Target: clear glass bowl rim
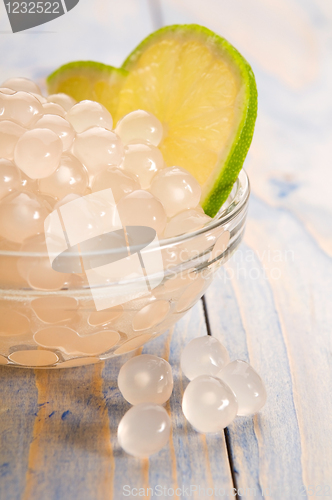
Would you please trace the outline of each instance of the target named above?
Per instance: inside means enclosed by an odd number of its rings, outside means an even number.
[[[249,178],[245,170],[243,168],[240,172],[236,182],[237,188],[230,204],[225,208],[222,206],[214,218],[201,228],[195,231],[190,232],[171,238],[161,239],[158,243],[158,248],[163,249],[174,246],[186,241],[202,235],[208,232],[224,225],[232,220],[241,212],[245,210],[248,204],[250,193],[250,183]],[[0,250],[0,256],[12,257],[49,258],[49,254],[40,252],[28,252],[5,250]],[[84,255],[91,256],[101,254],[106,255],[105,251],[100,252],[96,251]],[[76,256],[76,253],[70,253],[71,257]],[[109,253],[113,253],[111,249]]]

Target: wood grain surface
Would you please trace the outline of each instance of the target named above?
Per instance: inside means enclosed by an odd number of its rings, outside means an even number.
[[[120,361],[65,370],[23,370],[0,366],[0,500],[103,500],[127,498],[156,498],[155,489],[159,484],[166,489],[159,498],[234,498],[237,488],[238,498],[284,500],[332,498],[332,345],[332,198],[331,194],[332,96],[332,3],[328,0],[127,0],[120,1],[81,0],[78,6],[65,16],[34,31],[12,35],[1,3],[0,10],[1,80],[16,75],[31,77],[42,83],[45,74],[68,60],[92,59],[115,65],[120,63],[135,45],[151,31],[165,24],[194,22],[205,25],[229,39],[251,63],[257,78],[259,94],[259,112],[254,140],[246,164],[252,187],[251,203],[244,242],[229,263],[221,269],[205,296],[206,318],[201,301],[169,332],[145,346],[144,352],[154,353],[170,360],[175,380],[174,392],[166,408],[172,419],[172,435],[168,446],[147,461],[128,457],[118,446],[116,434],[119,420],[129,406],[118,391],[116,381]],[[220,436],[206,436],[196,433],[184,419],[181,409],[182,394],[187,382],[179,367],[180,351],[191,338],[206,334],[208,330],[225,344],[232,358],[248,360],[265,380],[268,394],[267,404],[255,418],[239,418]],[[126,487],[139,489],[126,496]]]

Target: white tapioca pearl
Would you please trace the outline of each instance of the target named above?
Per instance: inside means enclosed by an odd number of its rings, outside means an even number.
[[[115,130],[120,137],[124,144],[128,144],[130,142],[135,140],[146,141],[155,146],[159,145],[163,136],[163,127],[160,121],[152,114],[143,110],[136,110],[124,116],[118,123]]]
[[[1,87],[7,88],[11,89],[15,91],[21,91],[38,94],[41,94],[41,91],[38,85],[34,82],[33,81],[26,78],[17,77],[15,78],[8,79],[1,84]]]
[[[59,94],[54,94],[50,95],[47,97],[47,101],[50,102],[60,105],[67,113],[76,102],[72,97],[64,93],[57,93]]]
[[[73,154],[84,164],[88,171],[89,175],[93,176],[110,166],[118,166],[121,162],[123,158],[123,147],[120,138],[113,132],[100,127],[93,127],[77,135],[73,145]]]
[[[57,134],[60,138],[63,144],[63,149],[64,151],[68,150],[71,146],[76,135],[74,130],[70,123],[64,118],[58,115],[46,114],[35,123],[35,128],[43,128],[51,130]]]
[[[53,131],[46,129],[34,129],[26,132],[21,136],[16,145],[14,155],[16,165],[27,175],[32,179],[40,179],[51,175],[58,167],[63,150],[62,140]]]
[[[150,192],[162,202],[168,217],[173,217],[177,214],[185,210],[195,208],[199,203],[201,195],[201,188],[197,180],[186,170],[182,168],[173,166],[175,167],[165,168],[156,174],[149,189]]]
[[[84,100],[76,104],[68,111],[66,119],[72,124],[76,132],[80,133],[90,128],[98,126],[108,130],[112,130],[113,126],[113,120],[111,115],[107,109],[101,104],[97,102],[88,100]]]

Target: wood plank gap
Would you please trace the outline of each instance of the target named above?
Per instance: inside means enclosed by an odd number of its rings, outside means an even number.
[[[207,305],[206,300],[204,294],[201,298],[203,307],[205,321],[206,325],[207,333],[208,335],[212,336],[212,332],[208,315]]]
[[[234,498],[237,500],[239,500],[238,491],[238,487],[237,480],[235,474],[234,464],[232,456],[231,447],[231,441],[229,431],[227,427],[224,430],[224,434],[227,453],[228,458],[229,462],[232,479],[233,485],[234,490],[235,488],[236,494]]]
[[[236,494],[234,498],[237,500],[239,499],[237,492],[238,491],[237,484],[234,467],[234,464],[231,451],[231,444],[229,432],[227,428],[224,429],[224,434],[227,453],[231,474],[233,486],[235,488]],[[212,332],[209,319],[207,305],[206,300],[204,294],[201,299],[202,301],[203,309],[207,332],[208,335],[212,336]]]
[[[148,0],[148,6],[150,13],[152,21],[153,29],[157,30],[163,27],[164,25],[163,15],[160,0]]]

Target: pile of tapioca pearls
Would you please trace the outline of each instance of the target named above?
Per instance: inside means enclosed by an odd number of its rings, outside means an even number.
[[[226,427],[238,416],[247,416],[257,413],[266,403],[266,391],[262,380],[256,371],[247,363],[241,360],[230,361],[226,348],[216,339],[210,336],[204,336],[191,340],[184,349],[181,356],[181,369],[190,381],[184,392],[182,403],[182,409],[185,417],[198,433],[218,433]],[[121,420],[118,429],[118,440],[120,445],[128,454],[141,458],[145,458],[157,452],[167,444],[170,435],[171,423],[167,412],[162,405],[170,398],[173,388],[173,380],[171,366],[164,359],[151,355],[141,355],[132,358],[123,365],[118,375],[118,386],[123,396],[133,407],[127,411]]]
[[[163,126],[155,116],[143,110],[137,110],[123,117],[113,130],[113,118],[105,107],[96,102],[87,100],[77,103],[69,96],[61,93],[44,97],[39,87],[33,82],[24,78],[13,78],[2,83],[0,90],[0,238],[15,245],[22,245],[21,250],[33,251],[34,237],[44,233],[44,220],[51,211],[75,198],[111,187],[123,225],[145,225],[155,229],[159,237],[171,237],[201,228],[211,220],[200,207],[201,188],[195,178],[186,170],[178,166],[166,166],[159,147],[164,137]],[[41,251],[40,238],[36,240],[36,251]]]

